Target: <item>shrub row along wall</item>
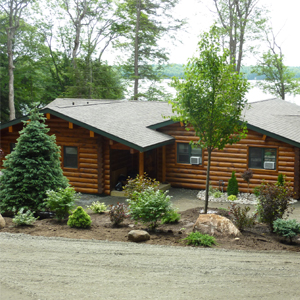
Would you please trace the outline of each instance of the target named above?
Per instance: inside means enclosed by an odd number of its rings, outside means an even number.
[[[254,175],[250,185],[251,189],[260,184],[265,180],[268,182],[276,182],[279,173],[286,175],[286,179],[294,186],[295,180],[295,176],[294,172],[295,166],[295,155],[297,148],[285,143],[269,137],[265,137],[261,134],[249,129],[247,137],[236,144],[227,146],[223,151],[214,150],[211,157],[210,184],[217,188],[219,184],[219,180],[223,180],[225,184],[225,191],[232,171],[236,171],[237,179],[239,183],[239,188],[241,192],[248,192],[247,183],[241,178],[241,174],[248,168],[248,156],[249,146],[256,147],[275,147],[277,150],[278,162],[277,170],[263,170],[253,169]],[[192,140],[197,142],[198,138],[195,135],[193,129],[188,131],[178,123],[174,123],[159,130],[176,138],[176,144],[167,146],[167,159],[166,172],[167,176],[166,180],[174,187],[205,189],[207,162],[208,156],[205,150],[203,154],[203,162],[202,166],[177,163],[176,148],[178,142],[187,143]]]

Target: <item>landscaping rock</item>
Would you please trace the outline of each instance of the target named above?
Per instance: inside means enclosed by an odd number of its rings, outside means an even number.
[[[150,239],[150,236],[148,232],[141,230],[131,230],[128,234],[128,240],[135,242],[140,242],[145,241]]]
[[[237,236],[241,234],[240,232],[232,222],[228,219],[219,215],[213,214],[200,214],[195,224],[194,223],[193,232],[198,231],[204,234],[207,234],[215,236],[222,236],[226,235],[226,236],[230,235]]]
[[[0,213],[0,229],[4,228],[6,224],[4,219]]]

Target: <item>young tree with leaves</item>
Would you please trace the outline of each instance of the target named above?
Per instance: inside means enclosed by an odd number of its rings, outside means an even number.
[[[265,79],[257,82],[257,84],[262,90],[282,99],[285,100],[286,94],[290,94],[295,95],[300,94],[300,86],[299,81],[295,77],[295,73],[290,70],[283,62],[284,58],[281,47],[277,44],[273,32],[272,33],[272,40],[267,36],[267,40],[269,44],[269,48],[268,52],[262,54],[262,58],[260,59],[255,67],[251,71],[259,76],[265,76]]]
[[[190,125],[194,128],[196,136],[200,138],[197,143],[192,143],[206,149],[208,154],[206,183],[205,206],[204,212],[207,213],[210,170],[211,154],[214,149],[222,150],[226,145],[235,143],[246,136],[246,124],[241,120],[243,111],[247,103],[245,96],[250,86],[244,78],[234,70],[234,66],[230,62],[230,54],[228,50],[222,51],[219,38],[216,27],[212,27],[209,33],[202,34],[199,44],[199,57],[194,57],[189,60],[185,72],[185,80],[182,82],[177,79],[172,82],[177,91],[177,95],[175,100],[171,102],[173,110],[177,115],[171,119],[184,122],[186,125]]]
[[[218,16],[218,22],[220,25],[220,32],[225,43],[225,48],[230,49],[230,61],[234,64],[236,72],[240,72],[242,61],[245,51],[245,46],[247,42],[256,40],[261,37],[261,33],[265,26],[267,21],[265,9],[258,6],[259,0],[213,0]],[[254,50],[250,47],[250,51]]]
[[[2,166],[6,167],[2,170],[3,174],[0,178],[1,189],[0,192],[0,212],[19,210],[22,208],[33,211],[40,211],[46,208],[46,204],[45,199],[47,190],[52,190],[56,191],[60,188],[66,188],[68,185],[68,180],[63,174],[60,164],[60,149],[56,144],[54,135],[48,136],[49,129],[45,124],[45,117],[35,109],[29,114],[29,121],[24,121],[25,126],[20,132],[15,149],[7,156]]]

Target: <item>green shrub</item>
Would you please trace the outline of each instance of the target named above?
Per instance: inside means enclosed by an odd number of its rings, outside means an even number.
[[[237,196],[239,191],[238,188],[238,182],[235,175],[235,171],[232,171],[232,175],[228,182],[227,191],[228,196],[232,195],[236,195]]]
[[[17,226],[27,225],[31,225],[39,218],[35,218],[34,216],[34,213],[29,210],[27,210],[24,214],[24,208],[21,208],[17,213],[15,216],[12,220],[13,223]]]
[[[92,221],[91,220],[90,216],[85,212],[81,206],[78,206],[72,214],[73,215],[70,215],[68,220],[67,225],[71,227],[81,228],[85,228],[90,227]]]
[[[47,198],[45,199],[47,207],[52,211],[55,212],[55,218],[61,221],[68,216],[69,212],[74,208],[75,201],[79,198],[79,196],[72,187],[68,187],[64,189],[60,188],[56,191],[51,190],[46,192],[47,196]]]
[[[264,223],[266,223],[270,228],[273,232],[273,222],[277,219],[282,219],[284,213],[291,213],[293,209],[289,207],[289,203],[291,198],[294,194],[292,187],[285,184],[283,186],[275,184],[266,184],[264,183],[257,187],[258,198],[257,211],[259,215],[259,220]]]
[[[232,203],[230,209],[230,213],[232,216],[233,217],[232,220],[236,227],[241,231],[242,231],[246,228],[249,228],[254,226],[255,225],[255,221],[257,217],[257,213],[255,213],[251,216],[248,216],[248,212],[250,211],[250,207],[246,206],[247,207],[242,208],[239,206],[236,205],[238,204]]]
[[[218,189],[211,186],[211,185],[209,186],[209,190],[208,194],[209,196],[213,196],[214,194],[215,193],[220,191]]]
[[[144,191],[140,193],[135,192],[132,199],[126,199],[129,204],[129,208],[131,217],[136,221],[140,221],[145,224],[147,224],[150,230],[155,229],[158,225],[158,221],[162,219],[163,217],[167,215],[171,208],[170,196],[160,190],[155,190],[154,188],[150,187]]]
[[[227,197],[228,200],[233,201],[237,200],[237,196],[235,195],[231,195]]]
[[[94,202],[89,206],[86,207],[91,210],[95,213],[96,213],[100,214],[108,210],[107,205],[104,204],[106,203],[101,203],[98,201],[96,202]]]
[[[109,213],[110,219],[114,226],[115,224],[116,226],[123,222],[125,219],[129,217],[128,212],[128,206],[123,203],[119,203],[119,202],[115,205],[110,205],[110,209]]]
[[[273,226],[274,232],[281,236],[285,237],[290,239],[290,242],[292,242],[292,239],[299,234],[300,234],[300,223],[298,223],[295,219],[291,220],[288,220],[278,219],[273,222]]]
[[[150,179],[145,172],[144,176],[141,176],[137,175],[135,179],[130,179],[124,188],[125,194],[125,196],[132,200],[135,200],[137,195],[151,187],[152,188],[156,191],[158,188],[160,183],[154,179]]]
[[[177,211],[172,209],[172,210],[169,211],[166,215],[162,217],[161,222],[161,224],[167,224],[178,223],[181,217],[181,216]]]
[[[4,169],[2,169],[3,174],[0,178],[1,189],[0,190],[0,212],[8,212],[17,211],[22,208],[33,211],[43,211],[46,207],[45,199],[47,190],[58,190],[58,188],[66,188],[68,185],[68,179],[63,175],[60,162],[60,149],[55,142],[55,136],[48,135],[49,129],[45,124],[45,117],[35,109],[29,115],[30,122],[24,121],[24,127],[20,132],[20,136],[17,140],[16,146],[12,152],[8,154],[3,162]]]
[[[203,234],[198,231],[190,233],[185,239],[183,239],[184,242],[185,240],[188,245],[201,246],[210,247],[214,245],[216,245],[216,240],[214,237],[207,234]]]
[[[220,207],[217,209],[224,211],[229,211],[229,209],[221,207]]]
[[[285,184],[285,176],[281,173],[278,174],[277,184],[281,186],[284,186]]]
[[[218,191],[214,193],[213,196],[215,198],[220,198],[222,196],[222,192],[220,191]]]

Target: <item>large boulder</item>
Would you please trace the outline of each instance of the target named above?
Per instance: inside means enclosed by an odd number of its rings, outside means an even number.
[[[240,232],[232,222],[228,219],[222,216],[215,214],[200,214],[196,222],[193,227],[193,232],[198,231],[204,234],[207,234],[215,236],[227,236],[229,235],[238,236],[241,234]]]
[[[4,228],[6,224],[4,219],[0,213],[0,229]]]
[[[136,242],[140,242],[145,241],[150,239],[150,236],[148,232],[147,231],[139,230],[131,230],[128,234],[128,239],[131,241]]]

